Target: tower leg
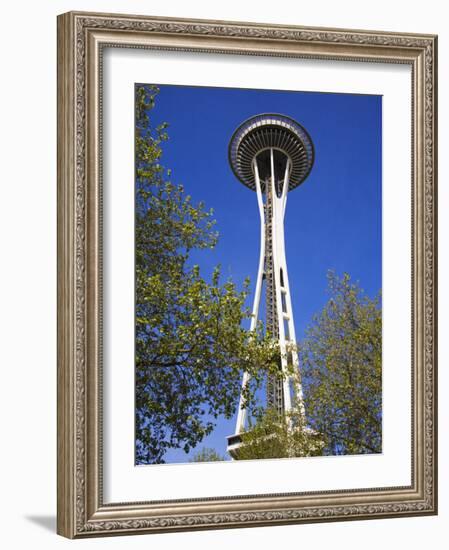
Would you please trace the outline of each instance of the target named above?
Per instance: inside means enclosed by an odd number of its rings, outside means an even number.
[[[261,294],[264,274],[265,260],[265,213],[258,167],[256,160],[254,158],[253,165],[256,183],[256,189],[260,218],[260,250],[258,271],[253,306],[251,322],[250,327],[250,331],[254,331],[257,326],[260,304]],[[237,417],[235,434],[241,434],[244,430],[247,417],[247,412],[243,395],[243,391],[251,379],[249,375],[246,371],[243,376],[242,387],[242,392],[240,396],[238,413]]]

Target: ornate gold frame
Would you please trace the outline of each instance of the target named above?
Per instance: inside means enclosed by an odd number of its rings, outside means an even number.
[[[436,227],[436,69],[437,39],[434,35],[404,34],[229,22],[70,12],[58,17],[58,522],[58,533],[71,538],[102,535],[287,524],[292,523],[437,514],[436,363],[437,338],[436,325],[436,262],[437,250]],[[104,504],[102,499],[101,382],[102,355],[101,296],[101,144],[100,140],[101,55],[104,45],[112,46],[313,58],[410,64],[412,68],[413,181],[412,206],[412,370],[412,485],[405,487],[283,495],[214,498],[150,503]]]

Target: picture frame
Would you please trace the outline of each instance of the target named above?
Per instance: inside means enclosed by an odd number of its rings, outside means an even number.
[[[299,523],[428,515],[437,514],[437,191],[437,36],[429,35],[277,25],[76,12],[58,16],[58,455],[57,532],[68,538],[191,530],[263,526]],[[406,485],[345,488],[270,493],[261,489],[260,493],[185,498],[178,486],[179,498],[154,498],[150,488],[146,498],[106,502],[105,497],[105,448],[103,440],[107,410],[103,408],[105,371],[103,330],[105,309],[103,251],[105,232],[103,225],[103,138],[104,51],[108,50],[188,52],[209,56],[237,55],[242,61],[259,58],[327,61],[337,70],[342,61],[358,66],[376,63],[394,67],[400,65],[410,68],[411,105],[410,114],[411,136],[410,226],[406,228],[411,244],[409,273],[411,282],[410,310],[406,314],[411,327],[409,356],[401,358],[410,369],[410,459],[411,483]]]

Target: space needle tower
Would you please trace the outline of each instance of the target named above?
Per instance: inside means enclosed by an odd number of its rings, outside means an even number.
[[[305,129],[290,117],[279,114],[259,114],[245,121],[234,132],[229,145],[229,160],[232,170],[239,181],[256,192],[260,218],[260,255],[250,330],[254,330],[258,321],[261,299],[264,290],[266,306],[266,330],[279,344],[280,352],[279,369],[286,376],[269,375],[267,382],[267,406],[284,416],[295,404],[305,419],[302,389],[301,385],[293,314],[285,251],[284,220],[288,193],[304,182],[311,170],[314,160],[314,148],[310,137]],[[233,458],[238,458],[238,449],[242,442],[241,435],[245,430],[247,413],[242,391],[238,411],[235,434],[227,438],[228,442],[227,450]],[[243,373],[242,390],[249,382],[249,373]]]

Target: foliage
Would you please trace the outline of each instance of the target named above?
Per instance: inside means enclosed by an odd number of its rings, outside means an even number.
[[[203,278],[197,265],[192,265],[188,258],[193,250],[210,250],[216,246],[218,235],[214,228],[213,212],[201,202],[196,204],[180,185],[175,185],[170,179],[171,173],[161,166],[162,145],[168,138],[166,123],[153,127],[150,116],[159,90],[154,86],[139,86],[136,90],[136,251],[136,463],[141,464],[164,462],[164,455],[170,448],[181,448],[187,453],[212,431],[220,414],[229,419],[235,412],[239,398],[242,370],[251,373],[252,381],[244,392],[248,408],[252,407],[254,394],[266,372],[277,372],[276,362],[277,348],[268,337],[263,337],[260,325],[254,333],[244,330],[241,324],[251,316],[245,304],[249,289],[248,280],[240,291],[231,280],[221,282],[219,265],[215,269],[210,283]]]
[[[300,362],[305,394],[307,421],[310,426],[326,438],[325,454],[352,454],[379,453],[382,449],[381,429],[382,417],[382,330],[381,297],[368,298],[357,284],[352,283],[347,273],[340,278],[333,272],[329,272],[328,278],[331,297],[320,314],[315,317],[300,347]]]
[[[241,460],[315,456],[321,455],[323,446],[320,436],[309,429],[305,425],[303,416],[296,408],[281,417],[276,410],[268,409],[258,414],[255,425],[250,425],[242,435],[242,445],[239,449],[237,458]]]
[[[214,448],[204,447],[200,450],[194,454],[190,462],[210,462],[223,461],[228,460],[224,456],[220,455]]]

